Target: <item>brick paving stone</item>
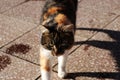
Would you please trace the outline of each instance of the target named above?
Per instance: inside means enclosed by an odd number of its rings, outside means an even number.
[[[37,66],[28,62],[25,61],[17,58],[10,55],[8,55],[2,52],[0,52],[0,59],[3,60],[3,62],[1,62],[0,60],[0,68],[1,68],[1,64],[4,65],[3,68],[4,69],[0,69],[0,76],[0,80],[35,80],[38,75],[40,75],[40,71],[39,66]],[[1,58],[2,55],[2,59]],[[9,65],[8,63],[9,61]],[[5,63],[3,64],[1,63]]]
[[[18,5],[26,0],[1,0],[0,3],[0,13],[2,13],[9,10],[9,9],[13,8],[17,5]]]
[[[2,47],[2,51],[9,53],[7,54],[12,54],[21,58],[29,61],[39,65],[39,44],[40,46],[39,42],[40,44],[40,38],[39,37],[40,33],[39,35],[40,31],[39,27],[26,34],[20,38],[16,40],[15,41],[8,45],[3,48]],[[13,49],[13,50],[12,52],[11,46],[14,48],[14,47],[13,46],[17,45],[16,48],[17,49]],[[23,48],[24,46],[24,50],[22,50],[23,49],[22,47],[21,50],[19,49],[21,45]]]
[[[36,25],[31,23],[16,19],[16,18],[9,17],[4,15],[0,14],[0,47],[4,45],[13,40],[24,33],[35,27],[36,27]]]
[[[22,20],[34,23],[37,23],[37,25],[40,21],[41,12],[42,6],[43,6],[45,1],[29,1],[25,3],[20,5],[20,6],[14,8],[4,13],[6,15],[14,17]]]

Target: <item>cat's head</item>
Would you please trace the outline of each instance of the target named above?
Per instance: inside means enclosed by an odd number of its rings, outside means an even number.
[[[68,18],[66,18],[68,17],[63,14],[59,14],[55,15],[53,17],[53,15],[48,17],[47,19],[43,21],[42,25],[44,26],[49,30],[61,31],[66,32],[74,32],[74,26],[71,22]]]

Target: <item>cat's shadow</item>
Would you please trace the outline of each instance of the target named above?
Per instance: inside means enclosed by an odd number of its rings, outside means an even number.
[[[109,79],[120,80],[120,72],[76,72],[72,73],[68,73],[68,74],[65,79],[77,80],[75,79],[78,77],[85,77],[98,78],[102,80],[103,79]]]
[[[92,31],[101,32],[106,34],[113,39],[115,40],[113,41],[108,41],[94,40],[83,41],[75,42],[75,45],[88,44],[86,45],[92,46],[103,49],[109,50],[111,52],[111,56],[112,56],[116,63],[116,67],[118,72],[81,72],[69,73],[67,77],[67,78],[71,78],[75,80],[76,77],[83,76],[90,77],[103,78],[103,79],[107,78],[116,80],[120,80],[120,31],[117,31],[105,29],[90,28],[77,28],[77,30],[83,30]]]

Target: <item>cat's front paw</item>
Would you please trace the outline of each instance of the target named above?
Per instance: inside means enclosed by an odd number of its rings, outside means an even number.
[[[62,79],[66,77],[67,75],[67,73],[63,71],[62,72],[58,72],[58,77]]]

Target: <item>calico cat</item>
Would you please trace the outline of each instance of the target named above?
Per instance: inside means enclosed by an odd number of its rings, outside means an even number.
[[[40,22],[41,24],[40,28],[41,30],[41,37],[40,50],[40,57],[41,73],[42,77],[41,75],[42,80],[50,80],[51,65],[51,61],[53,56],[57,56],[58,58],[58,75],[60,78],[64,78],[67,74],[66,75],[65,67],[69,49],[73,46],[74,42],[74,37],[76,24],[76,16],[77,4],[77,0],[46,0],[46,2],[43,8],[42,14]]]

